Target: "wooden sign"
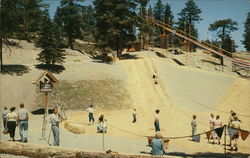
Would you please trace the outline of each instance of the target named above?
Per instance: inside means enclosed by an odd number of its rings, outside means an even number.
[[[53,83],[49,82],[51,83],[40,83],[40,91],[43,92],[52,92],[53,90]]]

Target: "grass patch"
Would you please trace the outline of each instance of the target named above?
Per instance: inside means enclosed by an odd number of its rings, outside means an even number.
[[[124,82],[117,80],[81,80],[83,81],[72,82],[62,81],[59,83],[54,85],[54,91],[49,94],[49,102],[50,106],[54,106],[59,103],[66,105],[66,110],[84,110],[90,105],[88,104],[93,104],[96,108],[101,109],[112,110],[123,109],[127,108],[131,106],[131,99],[125,86]],[[44,102],[44,93],[36,92],[40,94],[36,97],[36,104],[43,108]]]

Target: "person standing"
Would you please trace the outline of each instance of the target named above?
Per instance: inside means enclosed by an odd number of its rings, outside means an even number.
[[[194,135],[196,135],[197,131],[197,119],[196,121],[197,117],[196,115],[193,115],[193,118],[191,122],[192,132],[192,140],[194,140]]]
[[[216,129],[222,127],[222,121],[220,120],[220,116],[218,115],[217,114],[216,118],[213,123],[213,128]],[[216,132],[213,133],[215,134],[214,141],[215,141],[216,138],[218,141],[219,146],[220,144],[220,138],[216,133]],[[214,144],[214,142],[212,143]]]
[[[59,146],[60,142],[59,131],[59,120],[58,109],[56,106],[53,110],[53,114],[51,114],[50,123],[51,121],[51,128],[53,135],[54,139],[53,146]]]
[[[154,112],[156,113],[155,116],[154,121],[155,131],[158,132],[160,131],[160,129],[159,116],[160,110],[158,109]]]
[[[29,120],[28,113],[28,109],[27,111],[24,107],[24,104],[22,103],[21,102],[20,107],[21,108],[18,113],[19,130],[19,131],[21,139],[21,142],[26,142],[24,143],[28,142],[28,118]]]
[[[161,156],[165,154],[164,145],[163,141],[161,139],[161,135],[160,133],[157,133],[156,132],[155,137],[152,141],[150,145],[152,149],[151,151],[151,155]]]
[[[95,121],[94,116],[93,112],[94,114],[93,105],[90,105],[89,108],[88,107],[86,111],[90,114],[88,114],[89,120],[89,125],[90,125],[92,121],[93,125]]]
[[[6,106],[5,105],[3,112],[2,111],[2,116],[3,122],[4,130],[7,130],[7,114],[10,112]]]
[[[13,141],[15,141],[14,136],[15,138],[15,132],[16,126],[18,126],[17,120],[18,122],[18,116],[16,112],[15,111],[16,107],[12,107],[11,106],[10,111],[7,115],[7,126],[10,137],[12,140]]]
[[[133,119],[132,123],[135,123],[137,121],[136,116],[136,110],[135,107],[132,113]]]
[[[214,126],[213,125],[215,118],[214,119],[214,115],[212,112],[211,115],[209,116],[211,116],[209,120],[209,124],[211,132],[212,139],[214,139],[214,130],[213,132],[214,128],[213,129]],[[210,139],[209,137],[208,139]]]
[[[236,113],[235,112],[231,110],[230,113],[229,119],[228,122],[228,127],[231,127],[231,123],[233,122],[236,115]],[[230,137],[229,145],[231,146],[232,144],[232,140]]]
[[[234,115],[233,120],[231,123],[231,128],[233,128],[237,130],[235,134],[233,135],[232,139],[231,150],[238,151],[238,143],[239,133],[240,125],[241,121],[239,120],[237,115]],[[234,146],[234,150],[233,148]]]

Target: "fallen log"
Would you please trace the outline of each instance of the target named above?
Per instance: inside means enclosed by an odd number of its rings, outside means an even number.
[[[152,156],[148,155],[144,155],[140,154],[136,155],[125,154],[121,154],[117,152],[110,151],[105,153],[103,152],[88,152],[76,149],[73,149],[55,146],[49,146],[34,144],[16,142],[2,141],[0,143],[0,153],[7,154],[25,156],[39,158],[51,158],[49,157],[58,158],[108,158],[152,158]],[[161,158],[159,157],[153,156],[155,157],[153,158]]]

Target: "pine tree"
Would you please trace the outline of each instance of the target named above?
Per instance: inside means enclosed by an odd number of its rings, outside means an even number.
[[[163,21],[164,11],[164,5],[163,5],[161,0],[158,0],[156,4],[155,3],[154,12],[155,19],[160,20],[158,21]]]
[[[163,16],[164,14],[164,22],[168,24],[173,25],[174,22],[173,21],[174,17],[172,12],[170,4],[166,3],[164,12]]]
[[[57,23],[62,29],[66,36],[68,40],[68,47],[74,50],[73,43],[77,38],[81,38],[81,27],[82,21],[81,12],[81,8],[82,6],[78,3],[76,2],[81,2],[84,0],[61,0],[61,4],[60,5],[57,9],[55,16],[55,20]]]
[[[245,24],[245,30],[243,36],[244,40],[243,38],[242,44],[243,44],[245,49],[247,50],[245,51],[250,51],[250,12],[248,12],[247,17]]]
[[[60,30],[58,26],[54,23],[53,23],[49,17],[47,9],[44,14],[41,31],[40,32],[38,41],[37,45],[42,48],[42,50],[40,54],[38,56],[37,60],[48,65],[53,65],[56,63],[63,63],[65,58],[64,50],[62,49],[63,47],[63,42],[62,44],[63,39],[62,39]]]
[[[10,40],[9,39],[13,37],[13,35],[20,31],[20,22],[18,14],[19,14],[18,8],[19,0],[10,0],[12,1],[6,0],[1,0],[0,9],[0,18],[1,22],[0,23],[1,27],[0,40],[0,48],[1,46],[0,53],[0,70],[2,73],[3,62],[3,58],[2,51],[3,45],[6,45],[8,47],[16,44],[14,42]]]
[[[222,20],[217,20],[211,24],[209,26],[209,31],[216,31],[217,35],[221,40],[222,43],[226,37],[230,36],[231,32],[236,31],[234,30],[238,30],[237,25],[238,25],[237,22],[236,22],[231,19],[226,19]]]
[[[31,33],[39,30],[39,24],[41,21],[42,16],[42,12],[41,7],[43,7],[46,5],[42,4],[42,0],[19,0],[18,8],[19,12],[19,16],[18,14],[20,20],[22,32],[21,30],[18,34],[19,38],[25,39],[28,41],[32,40],[31,39]]]
[[[124,48],[126,48],[127,43],[135,40],[135,36],[134,27],[136,23],[136,13],[135,11],[136,5],[135,1],[131,0],[108,0],[110,1],[104,0],[95,0],[94,3],[95,8],[96,12],[95,16],[96,18],[96,23],[95,38],[101,48],[104,50],[109,47],[113,50],[117,52],[117,56],[120,58],[121,55]]]
[[[81,11],[82,15],[82,23],[81,28],[84,33],[83,32],[84,39],[85,39],[89,42],[94,39],[92,35],[95,28],[95,24],[96,25],[94,16],[95,12],[94,8],[90,5],[88,6],[83,6]]]
[[[178,28],[184,31],[185,30],[188,34],[190,30],[190,32],[191,36],[198,37],[198,32],[196,28],[195,27],[195,23],[199,23],[202,19],[200,16],[201,12],[203,12],[199,8],[194,1],[195,0],[189,0],[185,3],[186,7],[185,8],[181,10],[182,11],[178,14],[179,16],[177,24],[178,24]]]

